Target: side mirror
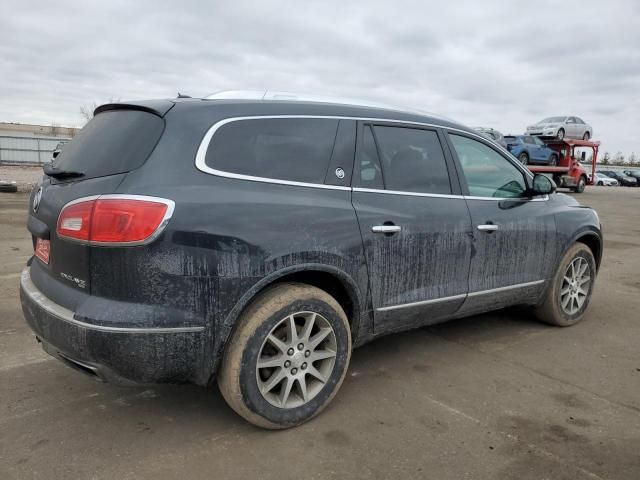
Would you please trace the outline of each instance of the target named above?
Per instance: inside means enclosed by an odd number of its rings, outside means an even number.
[[[534,195],[543,195],[552,193],[557,189],[556,185],[553,180],[546,176],[541,174],[535,174],[533,179],[532,186],[532,191]]]

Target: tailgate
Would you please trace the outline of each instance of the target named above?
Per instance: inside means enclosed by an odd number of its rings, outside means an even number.
[[[46,175],[31,196],[28,223],[28,228],[32,235],[35,249],[38,238],[44,240],[45,251],[49,247],[49,263],[37,256],[32,261],[32,280],[38,289],[55,302],[69,309],[75,309],[74,301],[81,293],[90,294],[91,247],[70,239],[59,238],[56,232],[58,218],[64,206],[73,201],[81,198],[114,193],[123,180],[127,173],[140,167],[144,164],[162,135],[164,128],[164,121],[158,112],[136,106],[120,104],[97,108],[95,116],[52,162],[44,167]]]

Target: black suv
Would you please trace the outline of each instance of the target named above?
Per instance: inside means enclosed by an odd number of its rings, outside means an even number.
[[[120,382],[190,382],[205,386],[217,382],[230,407],[252,423],[269,428],[291,427],[312,418],[330,402],[345,377],[353,347],[387,334],[518,304],[531,305],[541,320],[564,327],[580,321],[590,300],[603,246],[598,216],[568,196],[556,193],[548,177],[532,174],[503,149],[471,129],[437,117],[393,109],[295,100],[178,99],[104,105],[45,171],[45,176],[32,194],[28,224],[36,251],[21,276],[21,298],[25,318],[48,353],[98,379]]]

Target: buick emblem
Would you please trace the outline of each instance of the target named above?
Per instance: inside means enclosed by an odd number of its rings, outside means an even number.
[[[38,210],[40,203],[42,195],[42,186],[40,186],[36,192],[34,197],[33,202],[32,208],[34,213]]]
[[[345,174],[344,170],[342,168],[338,167],[337,169],[336,167],[335,173],[336,177],[340,179],[344,178]]]

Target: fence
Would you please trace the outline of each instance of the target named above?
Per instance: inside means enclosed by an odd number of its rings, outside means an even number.
[[[0,135],[0,164],[23,165],[41,165],[51,160],[53,151],[59,142],[66,142],[70,139],[61,137],[55,138],[10,136]]]

